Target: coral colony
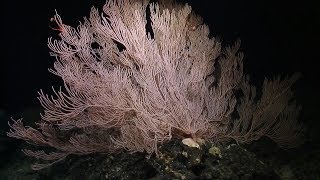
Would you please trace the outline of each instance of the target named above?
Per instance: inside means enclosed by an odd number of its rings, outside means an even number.
[[[147,0],[111,0],[106,2],[102,14],[95,8],[91,9],[90,16],[82,21],[78,27],[74,28],[63,23],[58,13],[53,18],[59,32],[59,39],[48,38],[48,46],[56,60],[50,72],[60,77],[64,82],[63,87],[58,90],[53,89],[54,95],[50,96],[41,91],[39,93],[39,100],[44,109],[36,128],[24,126],[22,120],[13,120],[8,136],[18,138],[45,148],[41,150],[23,150],[26,155],[41,159],[48,163],[33,164],[32,168],[38,170],[58,162],[71,154],[110,153],[122,149],[132,152],[143,152],[158,154],[158,145],[169,141],[174,138],[182,140],[187,146],[200,147],[203,141],[218,142],[226,142],[232,140],[238,143],[249,143],[265,135],[286,149],[298,145],[301,141],[301,126],[296,119],[300,108],[292,101],[291,85],[298,79],[298,74],[282,79],[280,77],[264,81],[261,96],[256,97],[256,88],[250,84],[248,76],[243,74],[243,54],[238,51],[240,46],[239,41],[229,47],[221,47],[221,43],[213,37],[209,37],[209,29],[200,16],[196,15],[189,5],[178,4],[173,1],[163,0],[152,4]],[[242,96],[236,97],[235,92],[241,92]],[[149,21],[150,28],[145,27]],[[53,148],[48,153],[48,147]],[[234,112],[238,116],[231,116]]]

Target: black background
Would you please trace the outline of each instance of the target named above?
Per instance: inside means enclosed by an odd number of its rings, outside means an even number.
[[[230,44],[238,39],[242,42],[241,50],[245,53],[245,70],[258,85],[265,76],[270,77],[280,74],[291,74],[295,72],[301,72],[303,76],[297,84],[297,93],[296,97],[303,106],[302,118],[308,125],[319,125],[317,114],[320,100],[319,95],[319,54],[320,48],[319,43],[320,7],[316,0],[292,1],[270,0],[249,1],[229,0],[186,0],[193,8],[199,14],[203,17],[205,23],[209,25],[213,35],[219,37],[225,45]],[[56,11],[61,15],[65,24],[76,26],[83,16],[87,16],[92,5],[101,8],[105,1],[99,0],[63,0],[23,1],[5,0],[0,2],[0,20],[1,24],[0,33],[1,46],[0,53],[0,90],[0,110],[4,111],[10,116],[16,117],[24,108],[40,106],[37,100],[37,91],[41,89],[50,94],[51,86],[58,87],[62,85],[61,81],[47,71],[53,65],[54,59],[49,56],[49,50],[47,46],[47,38],[58,33],[49,28],[49,21]],[[317,128],[313,128],[309,131],[317,132]]]

